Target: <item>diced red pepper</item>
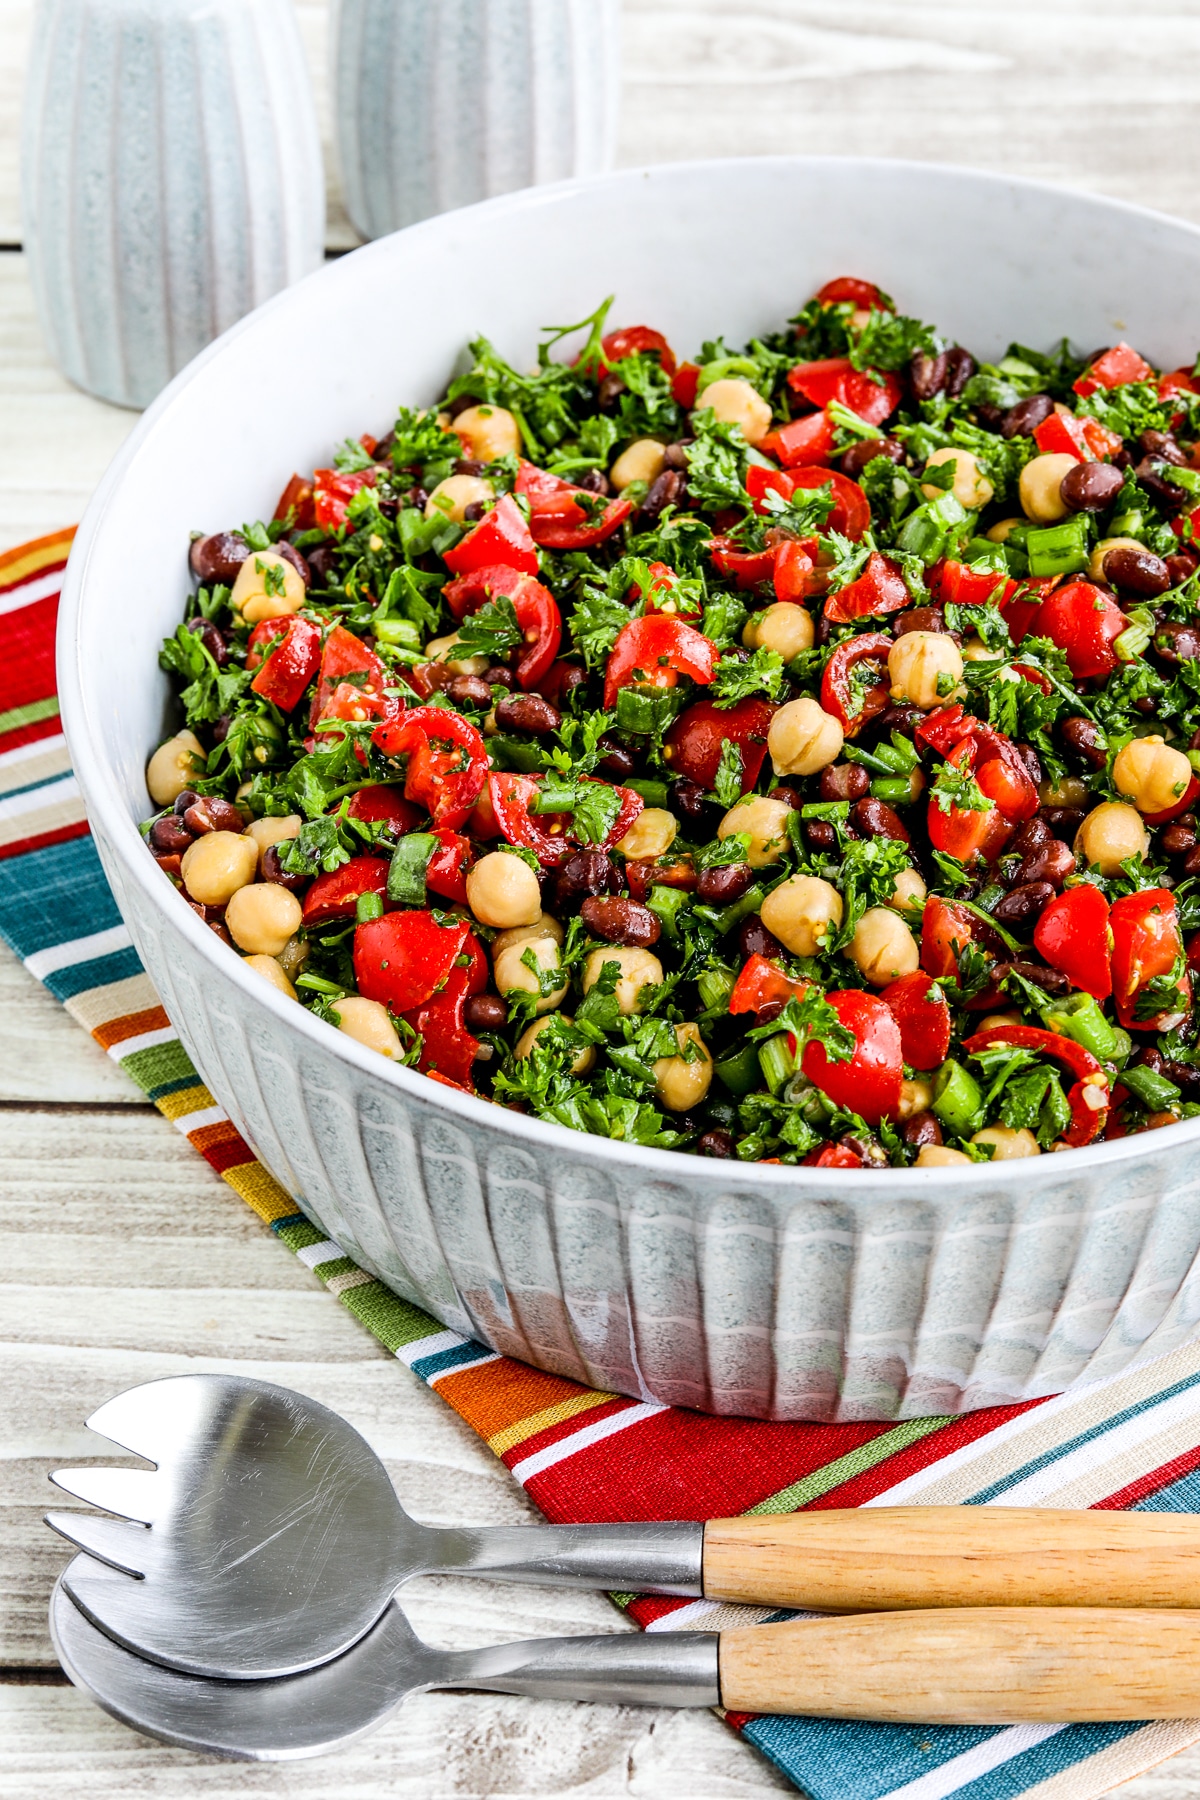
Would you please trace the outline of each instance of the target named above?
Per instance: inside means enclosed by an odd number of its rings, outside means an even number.
[[[921,966],[930,975],[941,978],[957,978],[959,956],[974,936],[974,918],[966,909],[935,894],[929,894],[922,917]]]
[[[469,931],[459,955],[468,959],[463,967],[456,961],[440,989],[424,1004],[407,1011],[401,1016],[422,1039],[418,1064],[419,1070],[437,1080],[473,1091],[472,1068],[479,1049],[479,1041],[467,1028],[464,1021],[465,1001],[483,990],[487,980],[487,959],[477,938]]]
[[[894,564],[878,552],[872,552],[862,572],[854,581],[827,597],[824,607],[824,617],[832,623],[846,623],[860,617],[890,613],[909,605],[911,597],[903,578]]]
[[[539,566],[536,547],[529,525],[510,494],[505,494],[478,522],[467,535],[443,556],[446,566],[456,575],[464,575],[502,565],[531,576],[536,575]]]
[[[939,1067],[947,1057],[951,1036],[951,1013],[942,990],[927,973],[918,971],[893,981],[882,990],[880,997],[895,1017],[900,1033],[904,1061],[917,1070],[926,1071]]]
[[[672,395],[677,404],[687,411],[693,410],[695,406],[701,366],[686,360],[677,369],[672,379]]]
[[[1181,368],[1160,375],[1157,384],[1157,390],[1160,398],[1178,392],[1200,393],[1200,385],[1191,369]]]
[[[823,673],[820,698],[822,708],[839,720],[847,737],[854,737],[868,721],[887,707],[890,697],[887,658],[894,640],[888,634],[868,633],[849,639],[836,648]],[[853,693],[851,683],[852,671],[862,662],[872,662],[879,665],[879,681],[857,696]],[[854,711],[856,697],[860,702]]]
[[[1074,391],[1081,396],[1087,396],[1101,387],[1110,390],[1129,383],[1152,380],[1154,371],[1139,353],[1126,343],[1122,342],[1104,351],[1073,384]]]
[[[848,302],[861,309],[870,309],[889,312],[894,310],[887,298],[875,284],[858,278],[850,277],[837,277],[827,282],[817,291],[815,298],[820,305],[827,306]]]
[[[896,410],[902,396],[901,384],[894,374],[886,373],[878,382],[869,374],[855,369],[848,358],[833,358],[797,364],[788,374],[788,385],[817,407],[824,408],[832,401],[837,401],[868,424],[881,425]]]
[[[1112,993],[1110,958],[1109,903],[1099,889],[1089,882],[1069,889],[1049,902],[1038,919],[1033,936],[1035,948],[1050,966],[1068,977],[1073,986],[1102,1001]]]
[[[689,593],[681,597],[677,573],[659,560],[647,565],[650,578],[645,596],[637,583],[630,586],[629,595],[631,602],[644,598],[646,613],[659,612],[682,618],[698,617],[703,611],[703,604],[699,597]]]
[[[835,440],[835,428],[823,409],[777,428],[759,443],[758,448],[765,455],[776,457],[784,469],[827,465],[833,455]]]
[[[422,811],[405,800],[391,784],[380,783],[360,788],[350,797],[347,806],[347,815],[365,822],[386,824],[390,836],[398,838],[416,829],[422,817]]]
[[[684,711],[669,729],[664,742],[664,758],[674,775],[686,778],[709,790],[713,788],[726,742],[736,744],[742,760],[742,793],[747,792],[756,782],[766,755],[768,730],[776,708],[770,702],[750,696],[726,708],[718,708],[713,702],[703,699]]]
[[[310,711],[310,730],[324,717],[329,716],[335,692],[350,677],[358,678],[350,683],[358,700],[361,718],[384,716],[386,671],[375,653],[354,634],[338,623],[330,631],[321,654],[319,679]]]
[[[537,813],[530,810],[540,790],[542,778],[507,772],[492,772],[488,777],[487,788],[500,833],[511,843],[534,851],[543,867],[555,867],[581,847],[581,842],[574,830],[572,814],[566,813]],[[620,798],[619,812],[600,848],[608,848],[620,842],[644,807],[643,798],[631,790],[614,784],[608,784]],[[599,778],[584,776],[582,780],[593,781]]]
[[[595,494],[521,461],[514,490],[528,499],[530,510],[530,530],[534,543],[543,547],[562,550],[589,548],[607,540],[632,512],[632,501],[612,499],[597,518],[594,510]]]
[[[293,615],[282,638],[278,640],[251,682],[251,690],[288,713],[297,705],[317,670],[321,660],[321,634],[318,625],[298,616]]]
[[[400,1015],[425,1004],[448,977],[471,935],[466,919],[445,916],[442,923],[428,909],[397,910],[356,926],[352,959],[358,989],[365,997],[381,1002]]]
[[[634,681],[658,687],[674,687],[680,673],[703,685],[712,680],[720,654],[715,643],[671,614],[653,613],[634,619],[622,629],[609,656],[606,668],[604,704],[607,709],[614,706],[618,690]]]
[[[1114,999],[1119,1023],[1127,1030],[1160,1032],[1169,1029],[1186,1015],[1191,1003],[1191,983],[1185,968],[1177,979],[1178,1005],[1165,1007],[1149,1018],[1137,1018],[1139,995],[1153,979],[1171,975],[1184,954],[1174,896],[1169,889],[1156,888],[1121,897],[1112,906],[1109,920],[1112,937],[1111,967]]]
[[[443,825],[453,830],[464,823],[482,792],[489,764],[485,742],[475,727],[449,708],[421,707],[375,729],[372,742],[388,756],[409,756],[404,796],[427,810],[436,826]]]
[[[302,924],[307,927],[321,925],[336,920],[354,917],[358,899],[364,893],[373,893],[383,897],[386,893],[390,865],[388,860],[370,855],[354,857],[333,871],[319,874],[305,894],[302,910]]]
[[[1091,453],[1084,434],[1083,421],[1064,408],[1057,408],[1035,428],[1034,437],[1039,450],[1042,454],[1070,454],[1080,461],[1091,460]]]
[[[1078,679],[1108,675],[1116,668],[1117,658],[1112,644],[1127,627],[1129,621],[1108,595],[1089,582],[1072,581],[1057,588],[1043,600],[1033,626],[1036,635],[1047,637],[1064,651],[1072,674]]]
[[[862,1158],[854,1153],[848,1146],[840,1143],[827,1143],[818,1151],[812,1151],[801,1159],[801,1166],[847,1169],[864,1167]],[[779,1158],[763,1158],[762,1162],[779,1162]]]
[[[776,964],[760,954],[756,953],[750,956],[742,968],[728,1001],[727,1010],[731,1015],[753,1012],[757,1013],[768,1003],[785,1003],[792,998],[802,998],[807,991],[807,984],[790,979]]]
[[[903,1064],[901,1031],[890,1009],[880,997],[855,989],[833,990],[825,997],[843,1025],[852,1030],[857,1044],[851,1060],[840,1062],[831,1061],[819,1040],[806,1043],[802,1059],[803,1073],[837,1105],[860,1115],[869,1125],[877,1125],[884,1117],[895,1116],[899,1106]]]
[[[1103,1130],[1112,1098],[1107,1075],[1096,1058],[1081,1045],[1065,1037],[1039,1028],[1005,1024],[987,1027],[964,1040],[963,1048],[969,1055],[994,1045],[1008,1045],[1040,1052],[1063,1063],[1078,1078],[1065,1096],[1071,1112],[1071,1123],[1063,1135],[1063,1142],[1071,1147],[1079,1147],[1093,1140]]]
[[[345,524],[350,502],[363,487],[377,484],[377,470],[372,468],[351,473],[342,473],[332,469],[319,469],[315,471],[313,493],[313,518],[316,526],[328,531],[337,530]]]
[[[442,591],[455,618],[463,619],[500,594],[511,599],[524,642],[515,670],[518,683],[525,690],[532,688],[544,677],[558,654],[562,633],[561,615],[556,601],[548,589],[531,575],[512,568],[489,566],[460,576]]]

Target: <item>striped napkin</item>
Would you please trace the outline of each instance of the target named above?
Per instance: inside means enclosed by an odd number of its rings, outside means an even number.
[[[0,936],[275,1234],[386,1348],[439,1394],[491,1447],[547,1518],[557,1522],[694,1518],[860,1505],[957,1503],[1200,1511],[1200,1343],[1065,1396],[951,1418],[830,1426],[719,1419],[589,1389],[498,1355],[445,1329],[369,1276],[307,1220],[251,1151],[200,1080],[139,962],[96,857],[59,724],[52,653],[58,592],[72,534],[65,530],[0,558]],[[1200,1722],[995,1728],[910,1727],[726,1714],[726,1722],[817,1800],[1091,1800],[1200,1737]],[[616,1595],[634,1623],[648,1631],[717,1628],[780,1618],[767,1609]]]

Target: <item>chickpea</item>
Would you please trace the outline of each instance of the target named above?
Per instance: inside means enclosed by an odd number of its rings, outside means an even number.
[[[1027,518],[1037,524],[1055,523],[1066,516],[1069,509],[1060,492],[1063,477],[1075,467],[1078,459],[1067,452],[1037,455],[1022,469],[1019,479],[1019,499]]]
[[[711,408],[719,421],[740,426],[744,437],[752,447],[758,445],[771,429],[772,421],[771,408],[747,379],[739,377],[725,377],[712,382],[701,390],[696,401],[697,409]]]
[[[951,463],[955,466],[954,480],[950,491],[965,510],[978,510],[988,504],[994,496],[994,486],[983,472],[974,454],[964,449],[946,446],[935,450],[927,460],[926,469]],[[923,484],[922,493],[929,499],[937,499],[943,490],[932,484]]]
[[[661,1106],[671,1112],[686,1112],[703,1101],[711,1085],[713,1070],[712,1059],[702,1039],[699,1026],[692,1021],[675,1025],[675,1037],[681,1051],[690,1043],[697,1046],[700,1055],[694,1061],[686,1061],[683,1055],[663,1057],[656,1060],[654,1066],[656,1096]]]
[[[768,748],[776,774],[782,776],[815,774],[838,759],[844,746],[844,731],[838,720],[826,711],[811,696],[788,701],[772,717],[768,731]]]
[[[263,954],[254,954],[244,957],[243,966],[253,971],[279,992],[294,1001],[298,1001],[298,996],[292,983],[279,964],[273,957]]]
[[[336,1015],[338,1029],[357,1042],[390,1059],[400,1058],[402,1051],[399,1036],[386,1008],[382,1003],[359,996],[348,996],[332,1005],[330,1010]]]
[[[913,868],[899,870],[896,876],[892,893],[887,904],[901,911],[916,910],[927,896],[926,884],[917,870]]]
[[[548,1015],[532,1022],[517,1041],[514,1053],[517,1059],[524,1059],[529,1056],[538,1037],[551,1023],[552,1018]],[[594,1046],[586,1045],[580,1048],[570,1066],[570,1074],[578,1076],[591,1072],[596,1060],[596,1051]],[[564,1024],[571,1025],[574,1019],[564,1014],[558,1014]]]
[[[258,855],[260,873],[263,854],[267,849],[276,844],[295,838],[301,829],[302,821],[299,815],[289,815],[281,817],[264,817],[251,822],[244,834],[255,842]]]
[[[844,913],[842,897],[830,883],[820,878],[795,873],[770,892],[763,902],[760,915],[762,924],[795,955],[810,956],[818,953],[827,937],[840,929]]]
[[[616,847],[626,858],[640,860],[660,857],[669,850],[678,832],[678,820],[667,810],[654,807],[645,807]]]
[[[964,1153],[944,1145],[926,1144],[921,1147],[914,1166],[919,1168],[958,1165],[971,1166],[971,1158]]]
[[[932,1083],[921,1077],[914,1079],[902,1079],[901,1091],[897,1114],[898,1118],[903,1122],[929,1109],[932,1104],[933,1092]]]
[[[752,616],[743,629],[742,642],[749,649],[761,648],[777,652],[786,663],[812,646],[814,639],[813,619],[802,605],[791,602],[775,602]]]
[[[153,802],[160,807],[169,806],[204,770],[206,763],[205,753],[198,739],[190,730],[183,730],[160,746],[149,760],[146,773],[147,788]]]
[[[1079,826],[1074,843],[1075,853],[1086,866],[1096,866],[1105,877],[1119,875],[1121,862],[1132,856],[1148,854],[1150,844],[1149,834],[1138,811],[1133,807],[1122,802],[1102,803],[1088,814]]]
[[[453,652],[460,635],[456,633],[428,641],[424,654],[426,661],[443,663],[448,672],[457,675],[481,675],[489,665],[488,658],[482,654],[455,658]]]
[[[536,874],[521,857],[502,851],[487,854],[474,864],[466,876],[467,902],[475,918],[484,925],[505,929],[536,924],[541,914],[540,888]]]
[[[619,1010],[625,1016],[635,1015],[640,1009],[639,998],[642,989],[649,985],[660,985],[663,979],[662,963],[650,952],[638,947],[603,946],[590,953],[583,966],[582,984],[585,994],[597,982],[606,963],[616,963],[621,971],[614,991]]]
[[[722,841],[732,835],[745,834],[750,839],[747,860],[752,868],[765,867],[779,860],[787,846],[787,820],[792,808],[777,800],[755,795],[748,795],[739,800],[725,815],[717,827],[717,838]]]
[[[893,700],[910,703],[928,711],[946,704],[955,696],[963,673],[963,659],[959,648],[948,634],[913,631],[904,634],[894,642],[888,654],[888,670]]]
[[[451,421],[450,430],[462,439],[467,456],[478,462],[491,463],[507,455],[519,456],[522,452],[522,440],[519,426],[513,414],[504,408],[482,404],[467,408]]]
[[[846,953],[870,984],[881,988],[904,975],[915,972],[919,965],[919,951],[915,938],[895,912],[888,906],[868,908],[859,920]]]
[[[515,943],[525,943],[537,938],[551,939],[556,945],[561,945],[565,938],[564,928],[554,916],[543,911],[532,925],[524,925],[500,931],[492,942],[491,951],[494,959]]]
[[[997,522],[989,528],[985,534],[988,540],[1001,544],[1006,543],[1009,537],[1015,528],[1026,525],[1028,521],[1023,517],[1009,517]]]
[[[965,661],[999,661],[1003,659],[1004,651],[988,648],[979,637],[971,637],[962,645],[962,654]]]
[[[228,901],[225,922],[232,938],[239,948],[249,953],[279,957],[301,925],[302,904],[293,893],[276,883],[256,882],[238,888]]]
[[[1117,549],[1130,549],[1144,554],[1146,546],[1133,539],[1126,537],[1113,537],[1100,540],[1091,553],[1086,574],[1094,581],[1102,581],[1106,579],[1103,566],[1104,560],[1109,551]]]
[[[1142,738],[1136,738],[1123,747],[1114,760],[1112,768],[1113,786],[1132,800],[1139,812],[1152,815],[1166,810],[1182,797],[1191,782],[1193,771],[1187,756],[1166,744],[1161,736],[1152,735]]]
[[[272,618],[289,616],[299,611],[305,602],[307,592],[303,578],[293,564],[278,551],[251,552],[241,564],[230,595],[230,605],[233,612],[252,624]]]
[[[1002,1026],[1020,1026],[1024,1023],[1020,1013],[1015,1011],[990,1013],[978,1022],[976,1029],[981,1031],[990,1028]]]
[[[216,831],[204,835],[194,841],[183,854],[181,864],[183,882],[190,898],[202,904],[218,906],[227,904],[238,890],[252,882],[257,872],[258,852],[253,840],[242,834],[226,831]]]
[[[498,992],[505,996],[514,992],[540,993],[540,971],[558,969],[560,962],[559,947],[551,937],[530,937],[524,940],[509,944],[493,960],[493,975]],[[557,1009],[568,991],[569,983],[565,978],[560,985],[540,997],[535,1010],[540,1015]],[[523,959],[530,951],[537,966],[536,971],[528,966]]]
[[[425,518],[430,519],[440,515],[451,521],[463,523],[467,506],[484,503],[494,498],[494,489],[491,483],[480,477],[456,473],[440,481],[429,495],[424,511]]]
[[[665,451],[661,442],[650,439],[640,439],[629,445],[613,464],[609,472],[609,478],[614,488],[619,492],[636,482],[652,483],[665,468]]]
[[[990,1144],[993,1148],[992,1161],[997,1162],[1041,1155],[1041,1150],[1032,1132],[1027,1129],[1015,1130],[1001,1125],[983,1129],[973,1134],[970,1143],[983,1146]]]

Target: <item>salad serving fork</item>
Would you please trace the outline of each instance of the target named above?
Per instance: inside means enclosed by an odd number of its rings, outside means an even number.
[[[62,1586],[83,1614],[121,1645],[166,1666],[201,1677],[248,1681],[290,1676],[341,1655],[379,1623],[398,1587],[418,1573],[471,1574],[509,1581],[640,1591],[833,1612],[1010,1606],[1200,1608],[1200,1527],[1188,1515],[954,1507],[861,1508],[695,1522],[455,1528],[421,1525],[404,1513],[381,1462],[357,1431],[332,1411],[292,1391],[243,1377],[196,1373],[143,1384],[104,1404],[87,1422],[94,1431],[157,1464],[153,1471],[93,1466],[56,1471],[52,1479],[67,1492],[117,1515],[51,1512],[46,1521],[84,1552],[62,1576]]]

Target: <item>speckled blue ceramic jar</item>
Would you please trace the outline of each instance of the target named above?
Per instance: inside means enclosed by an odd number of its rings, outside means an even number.
[[[22,171],[23,230],[39,314],[51,353],[68,378],[88,392],[122,405],[142,408],[197,353],[244,314],[321,263],[323,251],[324,195],[319,132],[291,0],[39,0],[25,95]]]
[[[619,97],[619,0],[336,0],[333,32],[333,89],[337,140],[345,205],[355,226],[366,238],[375,238],[432,215],[517,189],[565,178],[601,173],[613,164]]]

